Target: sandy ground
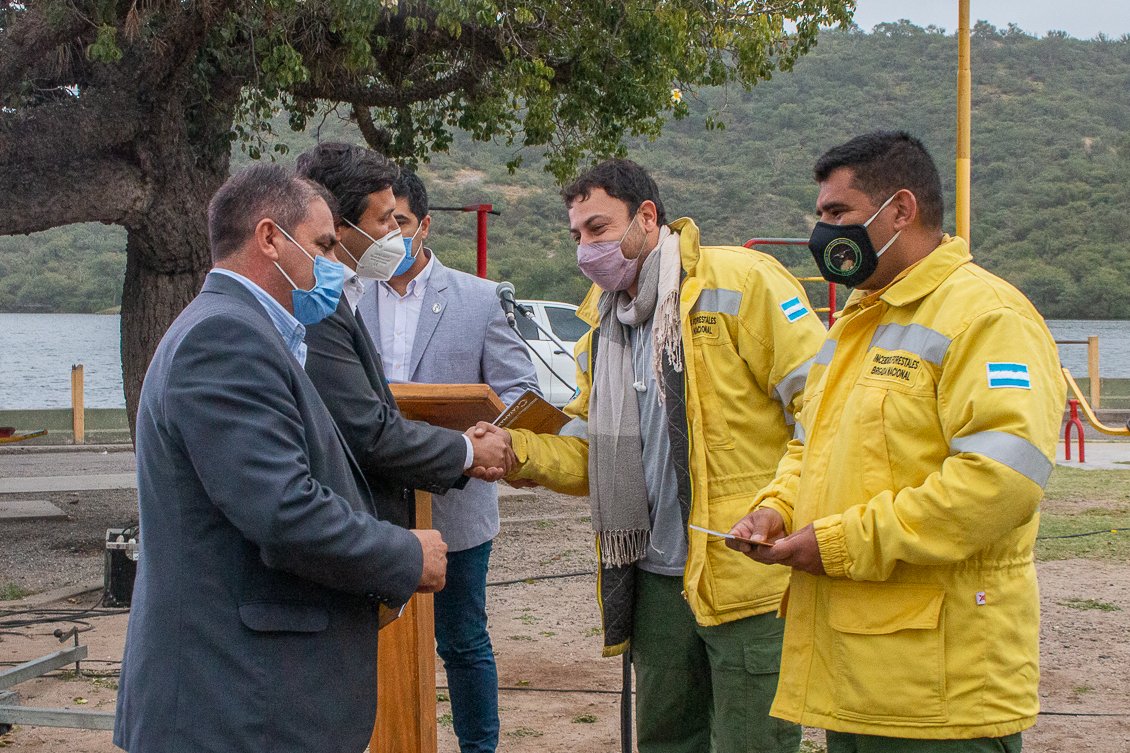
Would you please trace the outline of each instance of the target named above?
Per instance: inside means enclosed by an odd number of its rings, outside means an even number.
[[[494,586],[488,590],[491,632],[500,670],[501,752],[618,752],[620,659],[601,659],[587,502],[542,492],[533,503],[509,503],[503,506],[504,528],[495,544],[490,582],[553,574],[586,573],[578,576]],[[1041,699],[1045,713],[1025,738],[1025,751],[1130,753],[1130,564],[1068,560],[1039,564],[1043,606]],[[36,591],[101,580],[103,529],[133,522],[135,493],[117,492],[20,496],[47,498],[70,513],[69,522],[0,524],[0,585],[11,583]],[[25,705],[112,710],[127,617],[119,615],[85,619],[92,628],[80,637],[91,649],[81,677],[68,670],[17,686]],[[0,746],[19,751],[107,753],[114,750],[109,733],[18,726],[0,739]],[[66,624],[50,623],[11,630],[0,625],[0,662],[9,665],[59,649],[51,631]],[[72,458],[60,473],[116,473],[133,461],[131,455]],[[456,751],[441,667],[437,672],[440,751]],[[1114,611],[1075,608],[1065,602],[1089,598],[1118,608]],[[88,607],[97,604],[96,592],[51,607]],[[21,475],[11,458],[0,457],[0,475]],[[822,734],[809,730],[810,750],[820,750]],[[5,602],[0,610],[17,607]]]

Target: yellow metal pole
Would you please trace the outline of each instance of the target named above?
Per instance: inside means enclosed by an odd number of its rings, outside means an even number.
[[[1100,387],[1099,340],[1098,336],[1088,336],[1088,369],[1090,400],[1091,407],[1096,410],[1100,408]]]
[[[72,423],[74,444],[84,444],[84,428],[85,424],[84,403],[84,368],[82,364],[74,364],[72,368],[71,378],[72,398]]]
[[[970,243],[970,175],[971,153],[970,143],[971,125],[971,78],[970,45],[970,0],[959,0],[958,44],[959,56],[957,113],[958,111],[956,162],[956,195],[955,208],[956,234]]]

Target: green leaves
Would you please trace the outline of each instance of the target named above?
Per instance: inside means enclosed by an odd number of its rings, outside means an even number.
[[[304,63],[302,55],[288,43],[281,43],[271,46],[261,63],[261,73],[270,79],[272,89],[286,90],[307,81],[311,75]]]
[[[95,41],[87,47],[86,52],[88,58],[93,61],[103,63],[113,63],[122,59],[123,53],[117,43],[117,28],[108,24],[103,24],[98,27]]]
[[[219,58],[248,79],[239,112],[239,137],[253,142],[270,136],[268,102],[358,102],[368,109],[391,156],[415,161],[448,147],[453,129],[465,130],[478,140],[496,139],[541,150],[545,167],[560,181],[568,180],[582,162],[622,153],[625,138],[657,136],[668,117],[683,118],[704,104],[693,96],[698,87],[736,83],[744,88],[769,78],[776,69],[791,66],[811,45],[820,26],[848,21],[851,0],[727,0],[710,4],[687,0],[505,0],[443,0],[373,3],[366,0],[322,0],[310,4],[293,0],[247,0],[215,35],[226,45]],[[707,112],[708,128],[725,127],[722,112]],[[291,119],[293,127],[306,124],[305,113]],[[680,89],[681,98],[672,99],[672,88]],[[246,151],[261,153],[254,143]]]

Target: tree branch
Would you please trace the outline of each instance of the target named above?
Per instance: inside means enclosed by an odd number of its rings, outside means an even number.
[[[352,107],[352,113],[367,144],[373,149],[387,156],[392,139],[391,135],[387,129],[375,125],[368,107],[354,103]]]
[[[16,16],[14,22],[0,34],[0,92],[6,92],[46,55],[51,53],[60,45],[76,37],[89,27],[89,23],[76,12],[65,13],[55,26],[43,16],[37,7],[29,7]]]
[[[417,102],[437,99],[459,91],[473,92],[487,73],[505,64],[506,56],[497,29],[469,23],[463,25],[459,36],[455,37],[437,28],[437,14],[423,3],[411,13],[425,21],[427,31],[411,33],[407,41],[400,38],[405,32],[402,18],[394,17],[373,30],[372,48],[386,50],[372,61],[382,77],[343,74],[341,60],[328,52],[334,46],[320,39],[302,50],[311,75],[308,82],[290,88],[296,96],[309,99],[327,99],[350,103],[358,107],[405,107]],[[426,69],[434,65],[435,73]]]
[[[103,154],[113,147],[129,143],[140,131],[142,117],[139,104],[120,90],[111,93],[94,92],[62,102],[41,105],[9,113],[0,113],[0,163],[5,172],[43,165],[65,166],[87,156]]]
[[[93,221],[120,225],[132,213],[142,211],[148,200],[148,189],[139,168],[119,158],[98,156],[81,158],[66,165],[41,166],[28,163],[0,170],[0,235],[26,234],[68,224]]]
[[[339,75],[315,75],[307,82],[291,88],[296,96],[312,99],[325,99],[348,102],[356,106],[369,107],[404,107],[416,102],[436,99],[457,91],[473,88],[485,73],[486,66],[479,66],[469,62],[460,68],[447,71],[444,75],[399,88],[386,83],[374,81],[367,82]]]

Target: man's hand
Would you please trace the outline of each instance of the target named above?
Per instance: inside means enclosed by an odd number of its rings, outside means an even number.
[[[434,593],[443,589],[445,584],[447,558],[446,554],[448,548],[440,533],[433,529],[412,529],[411,533],[417,537],[421,545],[423,556],[423,566],[417,592],[422,593]]]
[[[750,555],[756,559],[767,564],[782,564],[813,575],[825,575],[813,524],[809,524],[798,532],[778,541],[771,547],[757,547],[755,552]]]
[[[472,466],[464,473],[469,476],[490,482],[497,481],[512,470],[517,460],[511,446],[510,435],[505,429],[486,422],[480,422],[465,432],[472,444],[473,452]]]
[[[742,538],[771,544],[784,537],[787,533],[781,515],[774,510],[767,508],[758,508],[748,514],[734,525],[729,533]],[[754,555],[756,550],[768,548],[763,546],[754,545],[734,539],[725,539],[726,546],[740,552],[757,559]]]
[[[732,534],[755,541],[768,542],[772,546],[756,545],[731,539],[726,540],[727,546],[743,553],[757,561],[766,564],[780,564],[815,575],[825,575],[814,528],[811,524],[787,537],[780,513],[768,508],[759,508],[740,520],[731,530]]]

